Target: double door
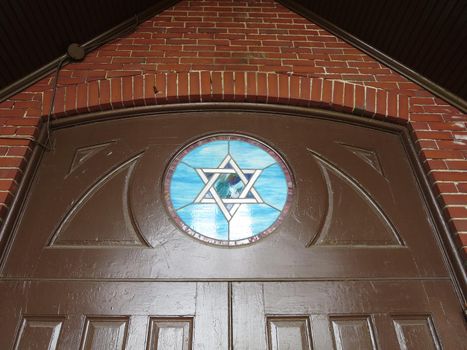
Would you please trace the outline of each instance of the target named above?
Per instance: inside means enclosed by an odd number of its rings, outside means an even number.
[[[181,350],[194,349],[292,349],[296,350],[325,349],[462,349],[465,332],[460,318],[452,317],[459,310],[454,297],[449,291],[449,283],[431,282],[244,282],[83,282],[44,281],[40,282],[5,282],[0,285],[1,300],[8,299],[8,303],[2,303],[0,311],[2,315],[0,345],[1,349],[113,349]],[[447,323],[446,314],[451,315]]]

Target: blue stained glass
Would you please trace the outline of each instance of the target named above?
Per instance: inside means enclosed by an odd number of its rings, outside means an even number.
[[[230,222],[230,239],[235,240],[248,238],[269,228],[278,218],[281,212],[265,204],[259,204],[257,205],[242,206],[235,215]]]
[[[255,187],[262,196],[263,200],[270,205],[278,209],[283,208],[287,200],[287,181],[281,168],[279,164],[275,163],[275,164],[263,170],[262,174],[256,182]]]
[[[211,168],[217,167],[224,158],[228,151],[228,141],[213,141],[211,142],[200,146],[193,149],[183,158],[183,162],[194,167],[200,167]]]
[[[200,192],[204,185],[204,184],[199,176],[197,176],[196,171],[192,168],[182,163],[180,163],[177,167],[172,177],[171,186],[171,194],[171,198],[174,208],[177,209],[188,204],[192,203],[194,197]]]
[[[248,169],[249,168],[264,168],[272,164],[276,163],[275,159],[262,149],[255,145],[250,144],[244,141],[239,141],[235,140],[230,142],[229,145],[230,153],[240,167]]]
[[[186,225],[188,225],[194,232],[199,232],[208,237],[221,240],[228,240],[228,223],[219,208],[215,206],[207,204],[192,204],[177,211],[177,213]]]
[[[256,140],[238,135],[221,135],[203,139],[189,146],[180,152],[171,163],[165,183],[165,190],[169,211],[177,223],[183,230],[197,238],[216,244],[233,245],[250,243],[272,232],[280,222],[287,211],[292,189],[292,183],[288,168],[276,152]]]

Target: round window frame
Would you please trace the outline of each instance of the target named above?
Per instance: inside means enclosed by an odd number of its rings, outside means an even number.
[[[255,137],[249,135],[238,133],[215,133],[198,138],[181,147],[170,160],[163,175],[162,186],[165,207],[171,219],[179,229],[190,237],[195,239],[199,242],[206,243],[218,247],[233,247],[249,245],[258,241],[270,235],[283,222],[291,207],[295,186],[294,177],[290,167],[280,152],[263,141]],[[171,179],[180,161],[191,151],[197,147],[218,140],[227,141],[235,140],[247,142],[256,146],[269,154],[280,166],[284,174],[287,186],[287,198],[283,207],[278,217],[268,228],[253,236],[236,240],[223,240],[212,238],[194,230],[183,221],[177,213],[172,203],[170,192]]]

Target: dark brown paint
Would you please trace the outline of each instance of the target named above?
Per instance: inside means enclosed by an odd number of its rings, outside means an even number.
[[[436,348],[459,349],[466,334],[462,311],[453,287],[454,279],[439,247],[439,240],[398,128],[383,128],[383,124],[359,125],[352,119],[336,120],[306,117],[297,109],[226,109],[212,104],[211,109],[192,111],[175,110],[135,118],[117,119],[58,128],[53,132],[55,150],[44,153],[14,230],[0,280],[1,348],[27,348],[33,339],[60,349],[96,349],[112,342],[114,348],[154,348],[182,344],[180,348],[284,349],[285,344],[293,344],[296,349],[326,348],[332,344],[337,348],[397,348],[409,343],[415,349]],[[269,144],[284,156],[295,176],[296,194],[289,216],[271,235],[249,246],[233,248],[216,247],[197,241],[179,230],[167,214],[163,201],[161,182],[165,167],[181,147],[200,137],[221,132],[235,132],[255,137]]]

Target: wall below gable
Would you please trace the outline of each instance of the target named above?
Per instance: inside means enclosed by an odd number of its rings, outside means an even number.
[[[102,110],[110,110],[132,106],[188,102],[229,101],[301,105],[342,111],[407,125],[418,148],[419,155],[452,233],[462,251],[467,253],[467,116],[413,83],[319,27],[273,1],[184,1],[140,25],[135,32],[105,45],[90,53],[83,62],[69,64],[61,69],[55,99],[53,116],[57,118]],[[51,75],[0,104],[0,217],[4,219],[9,209],[38,134],[39,121],[48,114],[52,97],[53,76]]]

